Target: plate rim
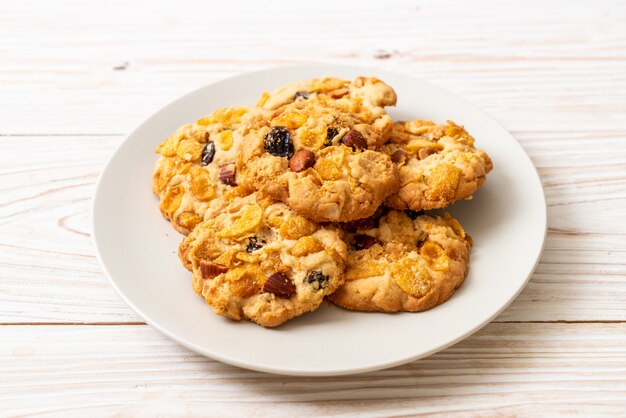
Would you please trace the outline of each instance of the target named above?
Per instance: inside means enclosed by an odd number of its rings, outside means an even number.
[[[480,107],[450,90],[409,74],[369,66],[336,64],[320,62],[315,63],[274,66],[258,70],[238,73],[195,88],[180,96],[154,111],[134,128],[114,149],[98,176],[92,196],[91,217],[91,237],[96,253],[96,258],[104,274],[117,293],[128,306],[149,325],[165,336],[192,351],[204,356],[227,364],[246,369],[278,375],[319,377],[352,375],[390,368],[416,361],[441,351],[467,338],[489,324],[506,309],[517,298],[527,285],[541,259],[545,247],[547,235],[547,203],[543,186],[537,169],[530,157],[515,137],[496,119]],[[470,329],[448,342],[430,350],[396,360],[379,362],[372,365],[334,371],[324,370],[315,370],[303,368],[295,370],[255,364],[209,350],[180,336],[174,331],[169,330],[154,321],[129,299],[117,284],[103,260],[97,234],[96,221],[99,198],[102,183],[117,156],[132,136],[150,122],[160,113],[204,89],[221,82],[242,76],[246,76],[288,69],[309,69],[316,67],[325,67],[329,73],[336,69],[374,73],[381,72],[414,79],[429,86],[444,91],[456,100],[463,103],[492,121],[509,135],[532,167],[533,179],[537,183],[542,205],[541,218],[542,242],[533,258],[534,263],[517,289],[497,311]]]

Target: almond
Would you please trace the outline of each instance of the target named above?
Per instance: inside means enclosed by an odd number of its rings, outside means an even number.
[[[202,260],[200,262],[200,272],[203,279],[212,279],[217,276],[228,271],[227,267],[208,261]]]
[[[367,148],[367,143],[365,139],[361,133],[357,130],[351,129],[345,134],[341,140],[341,143],[355,150],[359,150]]]
[[[422,160],[435,153],[435,150],[429,147],[425,148],[421,148],[418,153],[418,156],[420,160]]]
[[[289,167],[295,172],[300,172],[314,166],[316,159],[314,153],[308,150],[303,149],[295,153],[289,162]]]
[[[405,152],[401,150],[396,150],[391,156],[391,158],[392,162],[397,163],[399,163],[400,162],[406,158],[406,154]]]
[[[272,293],[277,296],[283,298],[288,298],[295,294],[296,290],[295,286],[291,280],[283,273],[277,272],[268,277],[264,284],[263,289],[264,292]]]
[[[238,185],[235,180],[235,175],[236,171],[235,164],[226,164],[228,165],[221,166],[219,170],[219,180],[224,184],[229,185],[234,187]]]

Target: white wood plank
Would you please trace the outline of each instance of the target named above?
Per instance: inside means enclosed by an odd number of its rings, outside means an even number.
[[[98,266],[90,238],[91,199],[97,174],[114,148],[122,140],[120,136],[2,137],[3,151],[0,155],[0,246],[0,322],[132,322],[141,321],[116,295]],[[512,306],[499,317],[498,321],[626,320],[626,243],[626,211],[626,135],[577,132],[570,134],[538,133],[515,133],[533,159],[541,174],[549,204],[549,232],[544,255],[529,285]],[[595,146],[601,139],[603,147]],[[35,152],[24,152],[25,147]]]
[[[453,1],[397,1],[381,10],[378,2],[340,2],[324,0],[305,7],[299,2],[260,3],[253,0],[238,0],[213,4],[197,1],[155,4],[149,0],[97,2],[66,0],[49,7],[45,1],[3,2],[0,6],[0,94],[1,133],[125,133],[158,108],[188,91],[229,75],[275,65],[320,61],[371,65],[415,75],[455,91],[485,109],[512,130],[586,131],[601,130],[623,131],[626,102],[626,3],[617,1],[494,2],[487,0],[474,1],[470,10]]]
[[[168,340],[147,326],[0,326],[0,415],[44,415],[63,412],[63,416],[257,416],[413,416],[423,414],[439,416],[529,416],[576,413],[582,416],[619,416],[626,408],[626,324],[492,324],[464,342],[426,359],[388,370],[353,376],[326,378],[283,377],[243,370],[198,356]]]

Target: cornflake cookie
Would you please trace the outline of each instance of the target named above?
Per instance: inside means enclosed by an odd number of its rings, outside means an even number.
[[[457,221],[447,213],[443,217],[422,215],[416,212],[389,210],[379,219],[375,217],[346,225],[349,250],[345,284],[328,298],[338,306],[353,310],[391,312],[408,311],[412,312],[427,310],[446,301],[462,283],[467,273],[471,240]]]
[[[397,99],[396,93],[389,85],[374,77],[358,77],[352,82],[332,77],[324,77],[294,82],[279,87],[271,93],[264,93],[256,106],[274,110],[295,101],[312,100],[323,97],[334,100],[345,109],[358,114],[364,120],[372,121],[386,115],[384,106],[395,106]]]
[[[492,169],[492,161],[484,151],[474,148],[474,139],[463,127],[450,122],[444,125],[436,124],[430,121],[416,120],[409,122],[398,122],[394,123],[390,141],[384,148],[398,168],[400,177],[400,189],[387,199],[386,204],[392,208],[416,210],[442,208],[459,199],[471,199],[472,195],[485,181],[487,173]]]
[[[389,156],[376,150],[387,140],[392,124],[387,114],[371,119],[372,112],[363,108],[367,117],[363,117],[340,104],[340,100],[319,94],[307,99],[299,99],[278,108],[268,120],[261,123],[246,138],[238,168],[242,175],[242,183],[259,191],[258,195],[262,199],[268,198],[285,202],[294,210],[311,219],[319,222],[332,221],[343,222],[371,216],[382,202],[398,188],[398,173]]]
[[[317,309],[325,297],[343,283],[343,273],[347,256],[347,249],[339,230],[329,227],[323,227],[295,213],[282,203],[276,203],[263,207],[258,204],[254,195],[235,199],[216,217],[200,223],[179,247],[179,256],[186,268],[193,272],[193,290],[203,297],[216,313],[234,320],[248,319],[265,327],[275,327],[294,317]]]
[[[156,164],[152,180],[152,190],[160,199],[160,211],[180,233],[188,234],[205,216],[209,217],[217,213],[232,197],[248,195],[253,191],[248,188],[239,186],[235,162],[242,139],[252,126],[271,112],[256,108],[232,107],[217,110],[193,124],[184,125],[157,147],[156,152],[162,154]]]

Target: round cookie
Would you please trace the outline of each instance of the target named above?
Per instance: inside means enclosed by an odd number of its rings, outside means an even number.
[[[388,116],[384,115],[371,122],[344,108],[334,99],[320,95],[314,98],[294,101],[277,109],[269,119],[259,124],[246,138],[237,168],[241,175],[243,184],[256,189],[260,198],[268,198],[285,202],[294,210],[311,219],[320,222],[332,221],[344,222],[371,216],[380,205],[398,186],[398,173],[389,156],[375,150],[385,142],[391,123]]]
[[[409,122],[398,122],[394,123],[389,143],[384,146],[385,151],[397,165],[400,177],[400,189],[386,200],[386,204],[392,208],[417,210],[442,208],[457,200],[471,198],[473,194],[485,181],[487,173],[492,169],[492,161],[484,151],[474,148],[474,138],[468,134],[466,130],[450,121],[445,125],[436,124],[430,121],[416,120]]]
[[[265,327],[275,327],[294,317],[317,309],[325,297],[343,283],[343,273],[347,256],[346,246],[341,237],[341,232],[331,227],[323,227],[297,214],[282,203],[274,203],[264,207],[258,204],[254,195],[233,199],[217,217],[201,222],[179,246],[179,256],[184,265],[193,272],[192,286],[195,292],[204,298],[217,314],[236,320],[247,319]]]
[[[248,188],[239,186],[235,162],[243,137],[253,125],[271,112],[256,108],[232,107],[217,110],[193,124],[184,125],[157,147],[156,152],[161,154],[155,166],[152,181],[153,192],[160,198],[160,211],[180,233],[187,234],[206,216],[213,216],[234,196],[247,195],[253,191]]]
[[[467,274],[471,241],[458,222],[447,213],[443,217],[422,215],[417,212],[389,210],[379,219],[375,217],[346,225],[347,233],[346,240],[349,244],[348,260],[344,285],[327,298],[338,306],[353,310],[390,312],[423,311],[445,302],[463,282]]]

